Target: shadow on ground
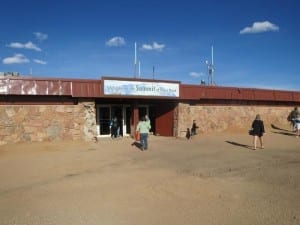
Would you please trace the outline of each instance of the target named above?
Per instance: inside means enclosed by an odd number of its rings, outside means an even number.
[[[141,150],[142,146],[140,142],[134,141],[131,145],[131,146],[135,146],[136,147],[140,150]]]
[[[278,131],[272,131],[273,133],[280,134],[288,136],[295,136],[295,134],[291,131],[286,129],[282,129],[282,128],[275,126],[277,125],[271,124],[271,127],[276,130],[280,130]]]
[[[227,143],[237,146],[242,147],[248,149],[252,149],[252,146],[251,146],[244,144],[239,143],[231,141],[226,141]]]

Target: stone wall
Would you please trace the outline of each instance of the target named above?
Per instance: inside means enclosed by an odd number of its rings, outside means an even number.
[[[247,132],[251,126],[252,122],[257,114],[260,114],[265,124],[265,128],[268,129],[271,125],[287,127],[289,124],[287,120],[287,116],[294,107],[266,106],[249,106],[245,105],[241,106],[211,106],[191,105],[183,103],[179,103],[178,107],[175,111],[175,119],[177,122],[177,132],[177,136],[184,137],[186,132],[187,128],[191,128],[192,122],[195,118],[197,124],[199,127],[197,131],[199,134],[208,133],[229,131],[236,132]]]
[[[78,105],[0,105],[0,144],[13,143],[25,141],[41,141],[64,140],[78,140],[93,141],[97,134],[96,129],[96,110],[94,101],[79,101]],[[192,122],[195,119],[199,128],[197,133],[214,133],[227,131],[236,132],[247,132],[256,114],[261,114],[262,118],[265,123],[266,129],[270,128],[272,124],[279,127],[288,127],[287,116],[294,107],[268,106],[249,106],[245,105],[239,106],[221,105],[192,105],[180,102],[174,112],[175,116],[174,125],[174,136],[184,137],[187,128],[191,128]]]
[[[95,102],[83,102],[78,103],[77,105],[0,105],[0,144],[13,143],[25,141],[40,141],[63,140],[83,140],[87,141],[92,140],[96,135]]]

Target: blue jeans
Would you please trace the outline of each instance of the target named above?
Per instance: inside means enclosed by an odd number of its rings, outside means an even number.
[[[140,142],[142,146],[142,148],[146,150],[148,147],[148,133],[141,133],[140,136]]]

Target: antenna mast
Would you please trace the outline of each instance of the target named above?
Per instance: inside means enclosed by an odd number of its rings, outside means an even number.
[[[153,81],[155,77],[155,66],[153,64],[153,71],[152,69],[153,77]]]
[[[135,47],[134,62],[134,78],[136,78],[137,63],[137,53],[136,48],[137,50],[137,45],[135,41]]]
[[[213,54],[213,46],[211,46],[211,54],[212,58],[211,69],[211,73],[210,71],[211,75],[211,85],[215,84],[214,83],[213,78],[214,69]]]
[[[212,61],[212,66],[213,64],[213,45],[211,48]]]
[[[213,54],[213,46],[211,46],[211,63],[208,62],[208,60],[206,60],[206,64],[208,69],[208,76],[209,76],[208,80],[208,84],[213,85],[214,85],[213,77],[214,69]]]
[[[138,70],[139,78],[141,78],[141,66],[140,59],[138,65]]]

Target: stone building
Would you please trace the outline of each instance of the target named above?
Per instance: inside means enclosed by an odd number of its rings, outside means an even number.
[[[288,114],[294,106],[300,106],[300,91],[270,90],[247,88],[195,85],[189,85],[176,81],[103,77],[99,80],[48,78],[35,78],[22,76],[8,77],[3,76],[0,80],[0,144],[12,143],[24,141],[78,140],[92,141],[98,138],[110,136],[110,121],[115,115],[119,123],[121,136],[133,136],[136,124],[141,116],[149,115],[152,127],[151,131],[154,135],[183,137],[187,128],[191,127],[193,119],[197,121],[199,133],[207,133],[229,131],[233,130],[245,132],[249,127],[256,114],[260,113],[266,124],[284,125]]]

